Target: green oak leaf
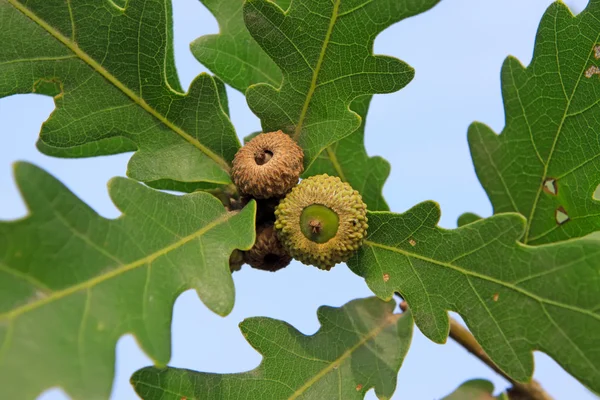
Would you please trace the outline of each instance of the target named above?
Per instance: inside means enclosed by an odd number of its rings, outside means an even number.
[[[518,212],[528,219],[522,242],[529,244],[544,244],[587,235],[600,229],[600,202],[592,197],[600,182],[600,121],[597,117],[600,101],[600,0],[591,0],[587,8],[575,17],[564,3],[558,1],[550,6],[543,17],[537,34],[535,50],[531,64],[526,69],[516,58],[508,57],[502,68],[502,86],[507,124],[499,136],[482,123],[474,123],[469,130],[469,143],[477,174],[492,203],[495,213]]]
[[[359,191],[369,210],[374,211],[388,211],[389,207],[382,194],[382,190],[391,168],[388,161],[379,156],[369,157],[364,146],[364,132],[367,112],[372,96],[364,96],[357,99],[351,104],[351,108],[361,116],[362,120],[361,126],[357,131],[326,148],[318,157],[308,170],[303,174],[303,178],[323,174],[340,177],[343,181],[347,182],[355,189]],[[246,143],[260,132],[256,132],[244,138]]]
[[[241,331],[250,344],[264,356],[261,363],[255,370],[234,374],[213,374],[173,368],[162,369],[150,367],[139,370],[132,376],[131,381],[137,393],[145,400],[242,399],[254,400],[309,399],[321,400],[338,398],[346,400],[363,399],[367,391],[374,387],[378,399],[389,399],[395,390],[398,371],[408,350],[412,338],[413,322],[410,313],[394,314],[395,303],[382,301],[376,298],[368,298],[351,301],[340,308],[323,306],[318,309],[318,318],[322,326],[318,332],[311,336],[306,336],[285,322],[268,318],[257,317],[244,320],[240,325]]]
[[[364,138],[366,117],[372,96],[362,96],[352,102],[350,108],[361,117],[361,125],[359,129],[350,135],[327,147],[316,159],[303,176],[307,177],[326,173],[330,175],[339,177],[360,192],[369,210],[374,211],[388,211],[389,207],[382,194],[383,187],[391,169],[389,162],[380,156],[369,157],[364,146]]]
[[[251,36],[244,23],[243,16],[243,5],[245,0],[200,0],[214,16],[218,20],[220,30],[219,34],[207,35],[201,37],[192,42],[190,47],[193,54],[200,62],[229,85],[243,93],[249,86],[259,83],[269,83],[276,86],[280,85],[282,77],[279,67],[272,61]],[[277,5],[284,9],[288,8],[291,0],[276,0]]]
[[[187,93],[183,92],[176,73],[173,54],[171,4],[170,0],[130,0],[119,5],[109,0],[82,0],[77,2],[61,0],[0,0],[0,97],[21,93],[38,93],[54,96],[56,109],[42,127],[37,147],[46,154],[62,157],[89,157],[137,150],[129,163],[128,175],[143,182],[163,182],[171,180],[188,184],[202,182],[229,184],[229,164],[240,145],[227,113],[224,85],[207,74],[198,75]]]
[[[108,183],[111,198],[123,214],[119,219],[109,220],[98,215],[56,180],[43,171],[29,164],[21,163],[15,166],[16,180],[31,214],[22,220],[0,223],[0,374],[4,383],[0,387],[0,399],[31,399],[45,389],[58,385],[76,399],[108,398],[114,371],[116,341],[124,334],[132,333],[149,356],[159,365],[166,365],[170,358],[170,328],[173,303],[179,294],[192,287],[209,308],[221,315],[230,313],[234,302],[234,288],[228,261],[233,249],[250,249],[254,240],[254,221],[256,208],[254,202],[238,213],[229,213],[213,195],[200,192],[184,196],[177,196],[153,190],[126,178],[117,178]]]
[[[279,68],[260,47],[251,36],[244,23],[242,9],[244,0],[201,0],[219,22],[220,34],[203,36],[192,42],[191,49],[196,58],[226,83],[242,92],[246,91],[250,86],[259,83],[268,83],[277,87],[281,86],[282,76]],[[361,96],[351,103],[350,109],[357,113],[361,119],[361,127],[348,136],[333,144],[321,152],[304,176],[306,177],[325,173],[339,177],[361,192],[364,200],[370,210],[389,210],[381,192],[390,171],[390,164],[381,157],[369,157],[364,146],[364,136],[365,120],[371,98],[371,96]],[[276,4],[285,10],[289,8],[290,1],[277,0]],[[259,132],[245,138],[246,142]]]
[[[442,399],[443,400],[509,400],[507,393],[502,393],[497,396],[493,396],[494,389],[494,385],[489,381],[481,379],[474,379],[464,383],[460,386],[452,393]]]
[[[434,6],[440,0],[375,0],[367,2],[356,0],[294,0],[285,12],[277,5],[267,0],[248,0],[243,7],[245,23],[251,35],[280,68],[283,74],[282,85],[277,88],[267,83],[252,85],[246,92],[247,101],[253,112],[261,119],[263,130],[267,132],[281,129],[292,136],[303,147],[305,154],[305,167],[309,167],[325,148],[356,131],[360,126],[362,118],[348,107],[359,96],[397,91],[409,83],[414,74],[413,69],[403,62],[391,57],[373,55],[373,42],[378,33],[394,23],[425,11]]]
[[[533,371],[533,350],[545,352],[592,390],[600,391],[600,241],[590,239],[571,240],[563,243],[532,247],[518,242],[525,230],[526,220],[519,214],[502,214],[468,224],[455,230],[446,230],[436,226],[440,218],[439,205],[426,201],[403,214],[384,212],[368,212],[369,230],[363,246],[347,263],[354,272],[363,277],[377,296],[387,300],[397,291],[408,302],[417,325],[426,336],[438,343],[446,342],[449,330],[448,310],[458,312],[486,352],[499,367],[517,381],[529,381]]]

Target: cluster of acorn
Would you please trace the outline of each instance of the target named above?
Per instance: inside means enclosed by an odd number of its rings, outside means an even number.
[[[244,262],[255,268],[270,271],[276,271],[287,266],[292,258],[328,271],[336,264],[347,260],[362,244],[367,228],[366,206],[359,193],[348,184],[335,177],[326,174],[309,177],[298,183],[303,172],[303,150],[291,137],[281,131],[259,134],[240,149],[235,156],[231,173],[233,181],[242,197],[240,207],[252,199],[257,200],[256,240],[252,249],[245,252],[234,252],[230,260],[232,270],[238,270]]]

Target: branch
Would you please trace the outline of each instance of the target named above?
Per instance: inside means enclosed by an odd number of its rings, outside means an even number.
[[[450,317],[450,331],[449,336],[469,352],[478,358],[489,367],[512,384],[512,388],[508,390],[510,400],[554,400],[541,386],[537,381],[533,380],[528,383],[522,383],[514,380],[494,364],[494,363],[485,352],[481,346],[467,328],[463,326],[457,321]],[[407,303],[403,301],[400,306],[403,311],[408,308]]]

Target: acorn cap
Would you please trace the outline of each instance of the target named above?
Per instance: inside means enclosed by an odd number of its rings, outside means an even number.
[[[276,197],[282,197],[296,185],[304,169],[303,164],[303,150],[291,137],[281,131],[259,134],[247,143],[236,153],[232,165],[231,176],[233,181],[241,193],[260,199]]]
[[[291,261],[291,257],[281,244],[279,240],[272,224],[260,226],[257,231],[257,235],[255,243],[251,250],[245,252],[244,257],[247,263],[254,268],[262,270],[274,272],[287,266]]]
[[[361,195],[348,184],[335,177],[325,174],[315,176],[305,179],[293,189],[280,203],[275,212],[276,218],[275,227],[281,242],[291,256],[305,264],[314,265],[321,269],[329,270],[336,264],[348,260],[353,253],[361,246],[367,230],[366,204],[362,200]]]

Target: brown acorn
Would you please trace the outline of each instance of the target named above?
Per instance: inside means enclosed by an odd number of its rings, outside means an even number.
[[[274,272],[287,266],[291,261],[291,257],[282,246],[279,240],[272,224],[268,224],[260,227],[257,231],[256,241],[251,250],[244,253],[244,261],[254,268],[262,270]]]
[[[303,151],[297,143],[289,136],[281,131],[259,134],[241,148],[234,157],[231,173],[232,180],[242,194],[248,195],[258,199],[264,199],[276,197],[282,197],[296,185],[304,169],[303,164]]]

